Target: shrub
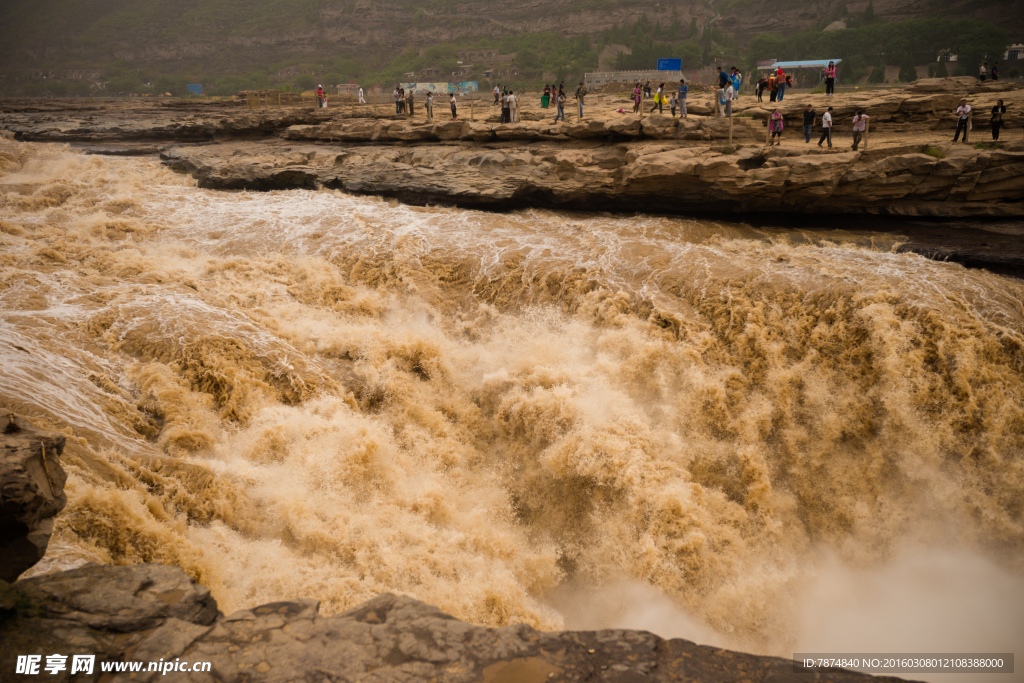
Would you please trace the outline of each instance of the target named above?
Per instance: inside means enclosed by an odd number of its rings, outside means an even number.
[[[932,147],[930,146],[926,148],[925,153],[928,155],[938,159],[944,159],[946,156],[946,151],[940,148]]]
[[[949,76],[948,70],[945,61],[939,61],[936,66],[935,73],[935,77],[940,78],[945,78]]]
[[[917,80],[917,71],[912,59],[903,59],[898,77],[901,82],[906,83],[910,83]]]
[[[1008,76],[1015,79],[1020,78],[1021,74],[1020,70],[1016,67],[1012,67],[1008,72]]]
[[[869,83],[879,84],[886,82],[885,73],[885,65],[878,65],[873,68],[868,78]]]

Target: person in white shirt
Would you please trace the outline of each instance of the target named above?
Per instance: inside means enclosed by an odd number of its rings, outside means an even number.
[[[971,127],[970,121],[971,108],[967,101],[965,97],[955,112],[959,115],[956,132],[953,141],[958,142],[962,131],[964,136],[964,143],[968,143],[968,133]]]
[[[821,147],[823,142],[828,141],[828,147],[832,148],[832,140],[831,136],[832,130],[832,116],[833,108],[829,107],[827,111],[823,114],[822,121],[822,136],[817,146]]]
[[[866,125],[869,117],[862,109],[853,118],[853,142],[852,149],[856,152],[866,129]]]
[[[364,91],[362,87],[360,87],[358,91],[358,100],[360,104],[366,104],[366,102],[364,98]]]
[[[513,91],[509,91],[508,99],[510,114],[510,119],[512,123],[519,123],[518,114],[518,108],[517,99]]]
[[[396,115],[402,113],[402,99],[399,90],[398,86],[396,86],[393,92],[393,96],[396,108]]]
[[[492,106],[498,105],[501,93],[499,86],[496,85],[493,91],[494,97],[494,102]]]
[[[457,120],[457,106],[456,97],[454,93],[452,93],[450,99],[451,112],[452,116],[452,121]]]
[[[433,91],[428,91],[425,102],[425,105],[427,117],[428,120],[433,120]]]
[[[735,99],[735,89],[730,83],[725,89],[725,117],[732,117],[732,104]]]

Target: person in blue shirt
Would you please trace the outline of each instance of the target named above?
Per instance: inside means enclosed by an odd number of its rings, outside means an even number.
[[[685,79],[680,79],[677,94],[678,104],[680,108],[680,116],[686,118],[687,116],[687,105],[688,85],[685,83]]]
[[[730,81],[733,87],[734,92],[733,97],[734,102],[738,100],[740,86],[742,82],[742,75],[736,66],[732,66],[732,74],[730,77]]]
[[[721,67],[716,67],[718,71],[719,88],[725,89],[727,83],[729,79],[727,74],[722,71]]]

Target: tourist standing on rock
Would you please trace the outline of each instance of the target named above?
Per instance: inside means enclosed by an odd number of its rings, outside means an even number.
[[[642,90],[639,82],[637,82],[633,91],[633,100],[634,104],[633,109],[633,113],[636,114],[640,113],[641,106],[642,100]]]
[[[677,94],[680,110],[680,114],[682,118],[687,118],[687,107],[688,85],[685,83],[685,79],[680,79],[679,85],[677,90]]]
[[[827,140],[829,149],[832,147],[832,127],[833,123],[832,118],[833,107],[829,107],[827,111],[823,114],[822,125],[822,136],[817,146],[821,147],[823,142]]]
[[[658,108],[659,114],[663,114],[664,90],[664,84],[662,83],[658,88],[655,94],[654,103],[652,106],[651,113],[654,113],[655,108]]]
[[[769,119],[770,145],[777,144],[781,145],[781,140],[784,127],[784,118],[776,107]],[[775,138],[779,138],[776,143]]]
[[[503,90],[500,97],[501,107],[501,123],[504,124],[510,122],[510,115],[508,95],[507,90]]]
[[[518,112],[518,102],[513,90],[509,94],[509,99],[510,121],[513,123],[519,123]]]
[[[541,108],[548,108],[549,106],[551,95],[551,87],[547,84],[545,84],[543,93],[541,99]]]
[[[778,95],[778,80],[776,74],[773,73],[769,75],[768,82],[768,88],[770,92],[770,102],[776,102]]]
[[[456,96],[453,92],[450,98],[450,102],[452,121],[457,120],[457,105]]]
[[[742,75],[736,66],[732,66],[732,71],[731,82],[734,89],[733,101],[738,101],[739,92],[742,81]]]
[[[853,118],[853,142],[852,149],[856,151],[865,132],[869,116],[861,109]]]
[[[985,82],[987,80],[988,64],[987,62],[984,62],[980,68],[979,78],[981,82]]]
[[[401,114],[401,99],[398,85],[396,85],[393,92],[393,98],[395,103],[396,109],[396,115]]]
[[[676,111],[678,104],[678,97],[674,93],[669,102],[670,106],[670,110],[672,118],[675,118]]]
[[[359,87],[358,92],[358,102],[361,104],[366,104],[366,102],[364,96],[364,91],[362,87]]]
[[[777,94],[776,101],[780,102],[783,101],[785,92],[787,86],[786,79],[786,75],[781,67],[779,67],[776,75],[777,89]]]
[[[643,100],[650,99],[651,95],[651,86],[649,80],[645,82],[643,89]]]
[[[810,143],[814,123],[816,116],[811,104],[807,104],[804,112],[803,113],[803,131],[805,135],[805,142]]]
[[[971,107],[967,102],[966,98],[963,98],[959,107],[957,108],[956,113],[959,117],[958,119],[956,132],[953,141],[958,142],[962,131],[964,138],[964,143],[968,142],[968,133],[971,128]]]
[[[500,97],[501,93],[500,86],[496,85],[493,91],[494,97],[494,101],[492,106],[495,106],[499,104]]]
[[[414,113],[414,91],[412,87],[406,95],[407,111],[407,115],[411,118]]]
[[[562,121],[565,122],[565,116],[564,109],[565,97],[563,92],[559,92],[556,97],[556,117],[554,119],[556,123],[560,117]]]
[[[433,120],[433,91],[429,89],[426,97],[425,104],[427,119],[431,121]]]
[[[575,96],[578,102],[578,112],[579,120],[583,120],[583,113],[584,99],[587,94],[586,90],[583,83],[581,82],[578,87]]]
[[[317,100],[317,104],[318,108],[323,108],[324,92],[322,85],[318,85],[316,92]]]
[[[991,121],[992,129],[992,138],[995,142],[999,140],[1000,129],[1003,123],[1003,116],[1006,112],[1006,109],[1001,98],[992,109],[992,117]]]
[[[825,78],[826,96],[834,96],[834,89],[836,78],[836,68],[834,62],[830,61],[827,67],[823,71]]]
[[[999,62],[994,62],[991,72],[991,81],[999,81],[999,73],[998,69],[999,65]]]

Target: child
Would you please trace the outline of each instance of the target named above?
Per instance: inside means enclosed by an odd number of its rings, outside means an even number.
[[[778,109],[776,108],[771,116],[769,123],[770,137],[770,144],[781,144],[781,138],[784,127],[784,120]],[[777,137],[779,138],[777,143],[773,140]]]
[[[671,115],[674,119],[676,112],[676,110],[678,103],[677,95],[673,94],[670,100],[670,105]]]

